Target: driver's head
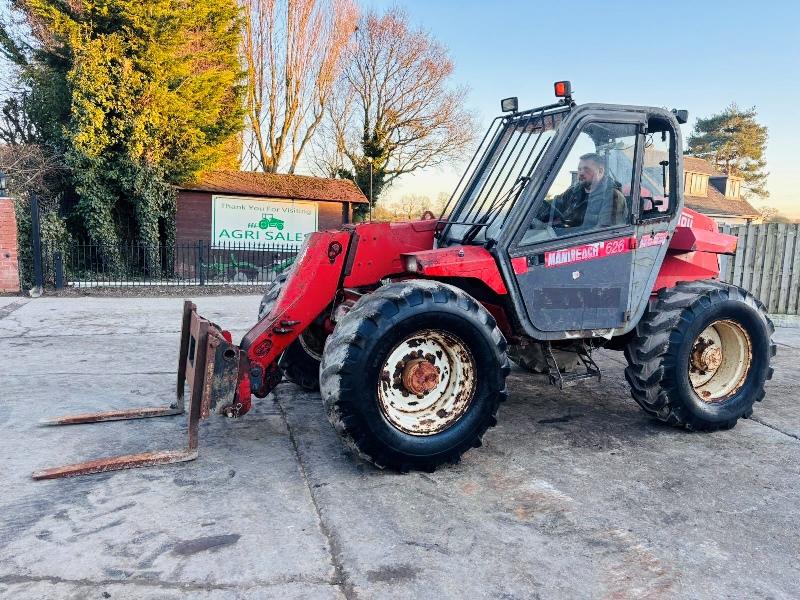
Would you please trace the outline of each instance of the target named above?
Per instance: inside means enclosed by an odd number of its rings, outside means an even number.
[[[579,160],[578,171],[578,180],[587,192],[592,189],[602,180],[605,175],[605,161],[601,155],[594,153],[589,153],[581,156]]]

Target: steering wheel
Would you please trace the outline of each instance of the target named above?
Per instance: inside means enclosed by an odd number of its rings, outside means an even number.
[[[550,207],[552,212],[550,222],[551,224],[556,216],[561,222],[555,227],[562,228],[570,228],[574,226],[574,219],[568,219],[564,213],[555,205],[555,202],[553,202]]]
[[[535,216],[529,226],[530,230],[539,230],[547,233],[547,239],[552,239],[559,236],[557,230],[576,227],[575,218],[567,218],[566,214],[556,206],[554,201],[540,206],[538,214],[539,216]],[[547,207],[547,214],[542,214],[544,208]],[[558,219],[560,221],[554,225],[553,222]]]
[[[554,201],[550,203],[551,217],[551,223],[554,217],[558,217],[562,222],[566,220],[564,215],[562,211],[556,206],[556,202]]]

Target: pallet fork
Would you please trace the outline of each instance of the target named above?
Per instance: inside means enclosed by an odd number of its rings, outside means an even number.
[[[34,472],[32,476],[34,480],[51,479],[141,467],[191,461],[198,457],[198,437],[200,420],[208,417],[217,400],[233,397],[238,378],[241,353],[239,348],[231,343],[230,334],[196,313],[196,304],[186,300],[184,304],[175,403],[164,407],[142,407],[123,410],[66,416],[44,421],[43,426],[68,425],[180,415],[186,412],[184,397],[185,385],[188,380],[190,391],[188,413],[188,442],[185,448],[148,452],[104,458]]]

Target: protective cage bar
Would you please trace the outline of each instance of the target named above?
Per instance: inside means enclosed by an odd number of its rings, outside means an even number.
[[[447,225],[489,227],[503,213],[503,220],[508,213],[507,209],[523,191],[552,138],[543,134],[555,130],[564,118],[566,107],[559,105],[555,111],[552,106],[522,112],[509,116],[496,118],[483,138],[443,212],[442,219]],[[453,210],[445,220],[446,212],[455,199]],[[449,237],[446,230],[443,237]]]
[[[165,407],[144,407],[122,410],[66,416],[44,421],[42,425],[67,425],[179,415],[186,412],[184,398],[186,380],[190,382],[190,392],[188,418],[188,442],[186,448],[148,452],[104,458],[33,472],[32,477],[36,480],[51,479],[133,468],[190,461],[198,457],[198,443],[199,421],[209,415],[212,401],[212,386],[207,377],[215,372],[215,363],[219,348],[224,348],[227,353],[233,348],[225,339],[217,326],[197,314],[196,305],[189,301],[184,301],[175,404]],[[237,348],[233,358],[238,363],[238,349]]]

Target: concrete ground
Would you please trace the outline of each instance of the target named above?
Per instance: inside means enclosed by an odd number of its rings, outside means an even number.
[[[694,434],[662,426],[646,418],[629,397],[620,354],[603,353],[603,384],[582,384],[561,394],[538,378],[516,370],[509,379],[510,397],[482,448],[468,452],[460,465],[425,474],[399,475],[378,470],[346,453],[326,419],[318,396],[284,383],[242,420],[213,417],[201,425],[201,455],[195,462],[57,481],[33,482],[28,475],[35,469],[107,455],[182,445],[186,422],[181,417],[56,428],[37,427],[38,420],[65,413],[169,403],[174,389],[181,300],[173,299],[42,298],[35,300],[0,298],[0,466],[0,596],[12,598],[655,598],[788,598],[800,595],[800,402],[800,387],[793,374],[800,360],[800,329],[779,329],[775,376],[753,418],[724,433]],[[257,296],[199,298],[199,312],[241,335],[254,320]]]

